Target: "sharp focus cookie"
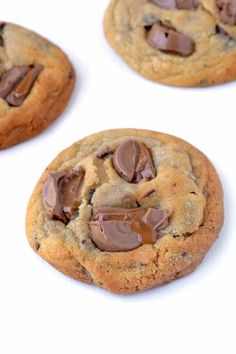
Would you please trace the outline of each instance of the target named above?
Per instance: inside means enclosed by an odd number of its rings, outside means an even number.
[[[55,45],[35,33],[19,26],[13,24],[0,22],[0,149],[5,148],[30,138],[44,130],[64,109],[68,101],[74,86],[75,80],[75,75],[73,67],[65,54]]]
[[[131,67],[147,78],[165,84],[179,86],[208,86],[222,83],[236,79],[236,0],[112,0],[105,16],[104,25],[106,38],[110,44]]]
[[[26,229],[29,242],[34,250],[60,271],[76,279],[99,286],[115,293],[128,294],[158,286],[191,273],[202,260],[209,248],[217,237],[223,222],[223,194],[221,184],[214,168],[207,158],[198,150],[186,142],[173,136],[145,130],[121,129],[101,132],[88,137],[76,143],[60,154],[56,158],[44,172],[35,189],[29,202],[26,219]]]

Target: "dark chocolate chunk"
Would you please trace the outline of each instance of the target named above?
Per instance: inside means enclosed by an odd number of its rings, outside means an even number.
[[[22,80],[19,83],[9,94],[6,98],[6,100],[11,106],[15,106],[16,107],[21,105],[30,92],[31,89],[40,72],[43,70],[43,66],[39,64],[38,64],[29,68],[29,70]]]
[[[104,151],[97,154],[97,158],[101,159],[105,159],[113,154],[113,151],[107,150],[108,151]]]
[[[229,36],[227,32],[220,26],[217,24],[215,27],[215,33],[220,35]]]
[[[216,5],[218,9],[219,17],[221,21],[222,22],[228,25],[232,25],[230,26],[236,25],[236,0],[216,0]]]
[[[169,27],[167,27],[160,23],[155,23],[147,33],[147,43],[154,48],[167,53],[173,54],[177,54],[184,57],[190,56],[194,52],[195,48],[195,44],[193,40],[188,36]]]
[[[1,22],[0,23],[0,46],[3,47],[4,45],[4,40],[2,34],[3,36],[3,31],[6,24],[7,23]]]
[[[92,234],[92,240],[100,250],[110,252],[127,251],[135,249],[145,244],[152,244],[156,242],[159,237],[159,231],[167,226],[170,213],[165,210],[160,210],[152,208],[141,208],[127,209],[119,208],[105,207],[103,208],[94,208],[93,220],[90,223]]]
[[[58,219],[66,223],[72,219],[76,213],[79,205],[81,201],[81,189],[84,178],[84,170],[80,167],[75,171],[67,172],[63,172],[49,173],[48,178],[43,191],[43,203],[47,213],[48,217],[54,219]]]
[[[113,157],[113,165],[116,171],[122,178],[128,182],[133,183],[138,183],[142,182],[149,181],[155,177],[155,169],[149,149],[143,144],[139,143],[134,140],[128,140],[118,146],[115,151]]]
[[[90,188],[87,199],[88,204],[91,204],[92,206],[92,200],[94,192],[95,194],[95,189],[91,188]]]
[[[188,237],[192,235],[192,233],[188,232],[182,235],[185,237]]]
[[[155,193],[157,191],[155,189],[151,189],[151,190],[145,193],[142,197],[142,198],[146,198]]]
[[[37,241],[35,241],[35,248],[37,252],[39,250],[41,246],[39,242]]]

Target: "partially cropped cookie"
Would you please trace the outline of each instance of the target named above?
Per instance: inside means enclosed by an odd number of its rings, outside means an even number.
[[[104,23],[105,35],[109,43],[128,64],[146,78],[165,84],[177,86],[208,86],[236,80],[236,0],[112,0],[106,13]]]
[[[0,149],[8,147],[32,137],[44,130],[64,109],[67,104],[75,83],[75,75],[74,70],[67,56],[56,46],[44,38],[33,32],[22,27],[13,24],[1,22],[0,25]]]
[[[217,237],[223,222],[223,194],[220,181],[214,168],[207,158],[198,150],[186,142],[173,136],[146,130],[122,129],[104,131],[86,138],[76,143],[58,155],[45,171],[39,181],[29,202],[26,219],[26,232],[30,244],[35,251],[60,271],[78,280],[99,286],[115,293],[128,294],[158,286],[191,273],[201,262],[204,256]]]

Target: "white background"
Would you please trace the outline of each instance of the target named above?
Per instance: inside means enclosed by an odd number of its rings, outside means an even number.
[[[110,48],[103,37],[102,20],[108,0],[50,1],[9,0],[1,3],[1,20],[14,22],[32,29],[57,43],[68,53],[76,68],[78,79],[73,98],[63,115],[46,131],[36,138],[9,149],[0,152],[0,223],[1,227],[0,260],[1,277],[0,300],[0,350],[1,354],[30,353],[158,353],[162,354],[169,353],[235,353],[235,304],[236,300],[235,281],[236,259],[235,216],[236,166],[235,107],[236,82],[207,89],[186,89],[165,87],[145,80],[126,66]],[[176,135],[190,142],[205,152],[215,165],[223,182],[225,193],[225,224],[219,238],[208,254],[200,267],[190,276],[157,289],[130,296],[117,296],[97,288],[74,281],[56,271],[31,250],[25,237],[24,222],[27,203],[35,184],[46,166],[64,148],[87,135],[100,130],[120,127],[130,127],[152,129]]]

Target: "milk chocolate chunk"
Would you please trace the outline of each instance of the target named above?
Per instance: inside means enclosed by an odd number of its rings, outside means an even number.
[[[42,65],[38,64],[33,66],[29,67],[29,70],[22,80],[19,83],[11,92],[6,98],[6,100],[11,106],[15,106],[16,107],[21,105],[30,92],[31,89],[40,72],[42,71],[43,67]]]
[[[182,9],[191,10],[196,9],[196,8],[198,4],[198,0],[176,0],[176,6],[178,9]]]
[[[151,0],[149,1],[157,5],[162,8],[167,9],[171,9],[176,8],[176,0]]]
[[[160,23],[156,23],[152,25],[151,29],[147,31],[147,43],[155,49],[168,53],[173,54],[177,54],[184,57],[190,56],[195,50],[195,45],[193,40],[188,36],[180,32],[179,32],[172,28],[164,26]]]
[[[236,0],[216,0],[216,5],[218,9],[219,17],[221,21],[222,22],[228,25],[236,25]]]
[[[46,183],[43,190],[43,204],[49,218],[52,218],[59,219],[65,222],[67,221],[63,212],[61,196],[61,191],[64,179],[67,174],[66,172],[59,172],[55,173],[49,173]]]
[[[81,200],[81,188],[83,183],[84,177],[84,172],[82,168],[79,168],[75,171],[67,172],[63,172],[49,173],[48,178],[43,191],[43,203],[46,211],[49,218],[58,219],[67,224],[75,215],[80,204]]]
[[[198,4],[198,0],[151,0],[151,2],[165,9],[175,9],[173,8],[181,9],[192,10],[196,8]]]
[[[0,84],[0,97],[3,98],[10,94],[16,84],[29,72],[30,68],[27,66],[16,66],[4,73],[4,74],[1,79]]]
[[[159,210],[152,208],[141,208],[127,209],[119,208],[105,207],[103,208],[94,208],[93,220],[90,223],[92,234],[92,239],[96,246],[102,251],[112,252],[125,251],[129,251],[137,248],[145,244],[152,244],[156,242],[159,237],[159,231],[167,226],[170,213],[165,210]]]
[[[145,145],[134,140],[128,140],[119,145],[116,149],[113,156],[113,165],[117,173],[126,181],[132,183],[139,183],[149,181],[155,177],[155,167],[154,167],[150,151]]]

